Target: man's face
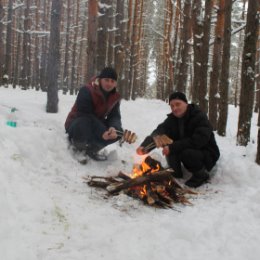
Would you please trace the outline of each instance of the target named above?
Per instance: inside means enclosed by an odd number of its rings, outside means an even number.
[[[179,118],[183,117],[187,110],[188,104],[185,102],[181,100],[177,99],[174,99],[170,101],[170,105],[173,115]]]
[[[108,78],[101,78],[100,80],[100,84],[103,90],[107,91],[108,92],[109,92],[114,89],[117,85],[117,83],[114,79]]]

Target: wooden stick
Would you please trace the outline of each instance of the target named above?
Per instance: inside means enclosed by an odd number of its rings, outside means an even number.
[[[169,181],[173,179],[172,174],[171,176],[172,170],[170,169],[166,169],[168,170],[159,171],[150,175],[137,177],[138,178],[131,179],[123,182],[113,183],[109,185],[108,185],[106,189],[111,193],[115,193],[120,192],[120,191],[131,187],[138,186],[151,182],[156,181],[160,182],[165,180]]]
[[[127,180],[131,179],[131,177],[121,171],[118,173],[118,177],[123,178],[121,179]]]

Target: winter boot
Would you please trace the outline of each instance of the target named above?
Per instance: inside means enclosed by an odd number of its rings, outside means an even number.
[[[87,151],[86,149],[86,155],[87,155],[92,159],[96,161],[105,161],[107,160],[107,156],[103,154],[101,154],[92,150],[88,149]]]
[[[183,174],[180,160],[174,155],[169,155],[171,156],[167,156],[166,158],[168,165],[175,171],[172,174],[173,177],[176,178],[183,178]]]
[[[190,186],[188,187],[196,188],[200,186],[204,183],[209,179],[209,175],[205,170],[204,168],[196,172],[193,172],[193,176],[187,181],[186,181],[185,185]]]
[[[85,151],[86,155],[87,155],[92,159],[96,161],[105,161],[107,160],[107,156],[104,154],[99,153],[97,152],[101,149],[99,147],[92,144],[93,145],[86,145],[86,149]]]

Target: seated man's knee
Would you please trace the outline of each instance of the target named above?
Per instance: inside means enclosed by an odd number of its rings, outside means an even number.
[[[184,165],[188,170],[198,170],[202,168],[203,166],[203,155],[202,151],[194,149],[185,149],[180,155],[180,159]]]

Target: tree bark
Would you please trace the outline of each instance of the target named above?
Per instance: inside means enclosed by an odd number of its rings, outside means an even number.
[[[21,72],[21,76],[20,85],[21,85],[23,90],[25,90],[29,88],[30,78],[31,77],[30,70],[31,57],[30,53],[31,49],[31,42],[30,29],[31,23],[30,12],[31,0],[26,0],[26,7],[24,11],[24,20],[23,39],[23,63]]]
[[[106,4],[110,6],[110,7],[108,10],[108,19],[107,24],[108,22],[107,30],[106,30],[108,35],[107,50],[107,56],[106,63],[109,67],[110,66],[114,67],[114,48],[115,36],[115,32],[114,27],[115,21],[113,13],[113,0],[106,0]]]
[[[70,50],[70,39],[71,21],[71,0],[67,0],[67,13],[66,28],[65,47],[64,65],[63,72],[63,80],[62,84],[63,94],[66,94],[68,90],[69,84],[69,68]]]
[[[237,144],[239,145],[246,146],[250,140],[251,118],[252,118],[254,97],[255,81],[255,65],[256,51],[257,35],[259,23],[259,14],[257,13],[259,9],[259,1],[250,0],[248,1],[247,24],[245,34],[245,41],[244,45],[242,66],[241,77],[241,82],[240,105],[239,116],[237,138]]]
[[[221,56],[220,54],[222,50],[223,39],[224,29],[224,22],[225,0],[220,0],[217,15],[217,23],[215,29],[215,38],[214,43],[213,52],[212,71],[210,75],[209,97],[209,121],[210,121],[212,125],[214,130],[218,129],[217,128],[218,114],[218,102],[219,98],[217,94],[218,94],[218,85],[220,73],[221,65]]]
[[[3,21],[2,23],[4,17],[3,0],[0,0],[0,86],[1,86],[3,82],[4,68],[4,47],[3,34],[4,28]]]
[[[191,0],[185,0],[184,7],[184,12],[183,10],[184,16],[183,25],[181,41],[181,49],[182,47],[181,54],[181,61],[179,69],[179,73],[177,85],[177,90],[185,93],[188,75],[188,64],[189,58],[188,54],[190,47],[189,41],[191,36]]]
[[[42,91],[47,91],[47,75],[46,77],[47,69],[47,45],[49,36],[47,35],[46,35],[42,38],[41,47],[41,51],[40,70],[40,86]],[[48,16],[50,0],[44,2],[42,20],[42,29],[43,31],[47,31],[49,28],[49,23]]]
[[[3,80],[7,87],[7,85],[10,81],[11,82],[11,67],[12,59],[11,61],[12,55],[11,56],[12,48],[12,32],[13,14],[13,0],[9,0],[8,3],[8,13],[7,18],[8,24],[7,22],[6,37],[6,42],[5,57],[4,76]]]
[[[192,11],[193,31],[193,49],[194,53],[193,66],[194,75],[192,91],[192,100],[194,104],[199,104],[199,94],[201,76],[200,78],[201,67],[202,61],[201,62],[202,52],[202,42],[201,37],[203,32],[202,17],[202,9],[201,0],[194,0],[193,5]]]
[[[32,75],[33,79],[32,80],[32,86],[36,88],[36,90],[39,90],[40,88],[39,71],[40,67],[39,49],[40,51],[39,44],[40,43],[38,34],[36,34],[35,37],[34,46],[35,44],[34,51],[34,64],[32,70],[33,70]],[[37,7],[35,14],[35,27],[36,31],[40,31],[40,0],[36,0],[36,3],[35,3]]]
[[[257,143],[257,147],[256,162],[259,166],[260,164],[260,128],[259,126],[258,131]],[[260,115],[260,112],[259,113]]]
[[[206,0],[205,3],[205,11],[203,27],[202,50],[203,48],[201,63],[200,83],[199,96],[199,105],[202,111],[203,110],[206,114],[208,111],[207,88],[208,69],[209,53],[209,42],[210,36],[211,20],[211,16],[212,0]]]
[[[97,52],[97,25],[98,5],[98,4],[97,0],[89,0],[88,5],[88,34],[87,59],[87,71],[86,76],[87,80],[90,80],[97,72],[96,54]]]
[[[217,131],[220,136],[225,136],[226,134],[226,128],[228,112],[228,102],[229,80],[229,68],[230,56],[231,34],[231,20],[232,4],[232,0],[226,0],[225,3],[225,22],[224,29],[225,27],[224,36],[223,52],[222,59],[222,69],[221,71],[220,90],[219,115],[218,124],[218,129]]]
[[[117,14],[115,24],[116,22],[116,28],[117,28],[115,36],[115,55],[114,59],[115,63],[115,70],[117,71],[118,75],[118,84],[119,92],[124,98],[125,90],[124,81],[122,80],[124,69],[124,65],[123,63],[125,59],[126,38],[125,31],[126,25],[125,27],[124,16],[124,1],[120,0],[117,0],[117,5],[116,12]]]
[[[99,9],[98,25],[97,40],[97,71],[99,72],[107,65],[106,61],[107,57],[108,34],[107,27],[108,29],[108,20],[109,20],[108,16],[108,12],[111,7],[107,6],[106,1],[102,1],[104,2],[100,2]]]
[[[47,65],[48,81],[47,104],[46,111],[50,113],[58,113],[58,82],[60,62],[60,26],[61,16],[62,0],[52,0],[51,19],[50,44],[49,44],[48,67]]]
[[[79,13],[79,0],[77,0],[76,3],[76,12],[75,21],[76,19],[75,26],[74,35],[72,53],[72,60],[71,77],[70,92],[71,96],[73,94],[76,87],[75,85],[76,81],[77,73],[77,68],[76,63],[77,53],[78,37]]]
[[[137,86],[134,84],[134,79],[137,75],[136,76],[136,71],[135,67],[136,67],[138,62],[137,58],[138,50],[138,35],[139,29],[141,25],[139,24],[140,20],[139,18],[140,8],[140,2],[139,0],[135,0],[134,5],[134,11],[133,24],[131,42],[131,46],[130,65],[130,71],[129,75],[130,75],[129,79],[130,81],[129,86],[131,90],[131,97],[134,101],[135,100],[137,95],[136,90]]]

